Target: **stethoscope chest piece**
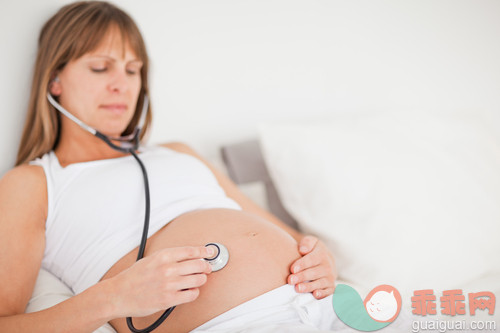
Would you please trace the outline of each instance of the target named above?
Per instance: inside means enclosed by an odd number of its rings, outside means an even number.
[[[225,267],[229,259],[229,253],[226,247],[223,245],[219,243],[209,243],[204,246],[207,247],[211,246],[214,247],[216,251],[216,255],[211,258],[207,258],[203,259],[205,260],[211,265],[212,271],[213,272],[218,271]]]

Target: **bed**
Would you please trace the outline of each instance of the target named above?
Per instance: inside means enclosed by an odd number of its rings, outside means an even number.
[[[241,186],[259,181],[265,190],[268,209],[284,221],[303,232],[316,235],[326,243],[335,255],[340,282],[352,286],[364,297],[376,286],[383,284],[395,286],[401,294],[403,302],[402,314],[410,321],[494,321],[500,330],[500,313],[489,314],[484,311],[472,312],[468,296],[478,292],[489,292],[500,296],[500,241],[500,137],[497,130],[498,115],[476,110],[467,112],[397,113],[391,112],[343,114],[328,118],[261,124],[258,139],[225,146],[221,150],[230,177]],[[437,315],[414,315],[415,305],[412,301],[415,291],[431,289],[436,299]],[[465,315],[447,315],[441,297],[450,290],[458,290],[465,300]]]
[[[412,297],[415,290],[431,289],[439,301],[443,291],[459,289],[466,298],[468,293],[486,291],[500,295],[500,241],[500,141],[492,123],[476,115],[437,114],[427,115],[381,114],[375,115],[346,115],[318,121],[268,123],[260,126],[258,138],[221,146],[221,159],[230,178],[243,189],[251,183],[262,190],[256,191],[270,211],[295,228],[317,236],[327,244],[335,255],[340,282],[354,287],[362,297],[377,285],[388,284],[396,287],[402,295],[404,316],[413,320],[428,320],[442,317],[412,315]],[[34,293],[26,311],[34,311],[54,304],[71,296],[71,291],[47,271],[41,270]],[[465,316],[457,317],[443,316],[448,320],[492,320],[500,323],[498,310],[492,316],[481,310],[472,317],[468,308]],[[115,332],[108,324],[96,332]]]

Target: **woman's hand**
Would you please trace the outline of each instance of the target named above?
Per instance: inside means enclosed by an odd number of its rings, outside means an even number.
[[[207,275],[212,271],[208,262],[200,259],[214,256],[213,251],[210,247],[201,246],[199,247],[185,247],[169,248],[158,251],[134,263],[131,267],[112,278],[113,298],[116,313],[123,317],[142,317],[176,305],[193,301],[199,296],[199,287],[206,283]]]
[[[296,291],[301,293],[312,292],[315,298],[320,299],[333,294],[334,288],[334,284],[336,277],[334,260],[333,256],[323,243],[313,236],[304,236],[298,244],[300,253],[302,257],[296,260],[290,267],[291,273],[288,278],[288,283],[295,286]]]

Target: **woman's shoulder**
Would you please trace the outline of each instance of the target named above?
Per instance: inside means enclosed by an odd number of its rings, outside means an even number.
[[[196,152],[196,151],[186,144],[181,142],[168,142],[170,143],[165,143],[160,145],[160,147],[168,148],[177,152],[188,154],[195,157],[200,158],[200,157]]]
[[[44,172],[42,167],[36,165],[22,164],[5,173],[0,180],[0,202],[9,206],[26,207],[26,208],[36,206],[37,203],[42,203],[46,202],[46,181]]]
[[[43,184],[45,181],[45,177],[44,172],[42,167],[37,165],[32,165],[26,163],[15,167],[4,174],[0,181],[0,186],[3,187],[3,186],[22,185],[27,186],[42,182]]]

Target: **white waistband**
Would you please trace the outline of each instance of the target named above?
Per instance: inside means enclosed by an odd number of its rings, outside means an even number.
[[[298,331],[309,332],[323,330],[325,331],[333,328],[333,322],[338,321],[332,306],[331,296],[318,301],[309,293],[297,293],[292,285],[283,285],[251,300],[241,304],[216,317],[195,329],[193,332],[250,332],[254,331],[259,332],[269,331],[274,333],[281,328],[283,332],[287,332],[292,327],[294,332]]]

